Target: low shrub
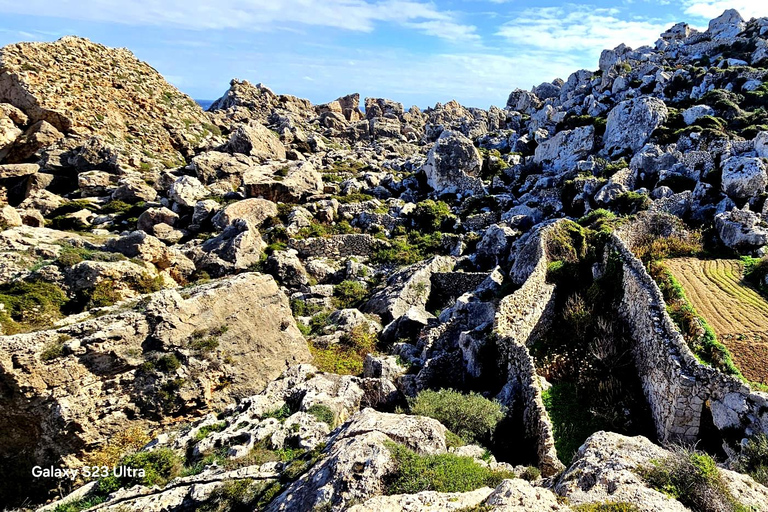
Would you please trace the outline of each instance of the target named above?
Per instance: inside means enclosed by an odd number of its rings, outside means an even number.
[[[63,335],[54,340],[48,342],[43,348],[39,356],[41,361],[49,361],[61,357],[64,353],[64,342],[68,340],[70,336]]]
[[[739,471],[747,474],[764,486],[768,486],[768,435],[764,434],[759,434],[750,438],[742,450],[737,461],[736,468]]]
[[[504,416],[501,404],[487,399],[476,393],[463,394],[454,390],[444,389],[438,391],[426,390],[421,392],[409,401],[410,410],[412,414],[430,417],[436,419],[466,442],[472,443],[488,444],[491,440],[494,430]]]
[[[619,195],[614,202],[614,207],[619,214],[624,215],[631,215],[648,209],[652,203],[651,199],[646,195],[637,193],[632,191],[628,191]]]
[[[333,305],[338,309],[356,308],[364,302],[368,295],[367,287],[362,282],[350,280],[345,280],[334,287],[334,294]]]
[[[412,212],[407,216],[411,221],[413,226],[417,229],[429,232],[440,230],[444,223],[449,222],[453,223],[453,218],[449,205],[442,201],[429,200],[429,199],[418,203]]]
[[[747,510],[739,504],[729,491],[715,462],[709,455],[682,448],[678,448],[673,454],[661,460],[652,460],[649,465],[637,469],[638,474],[653,488],[676,499],[688,508],[703,512],[728,511],[738,512]]]
[[[376,333],[370,332],[367,325],[363,324],[356,327],[342,337],[339,343],[323,344],[311,343],[309,348],[314,359],[313,363],[320,371],[345,375],[360,375],[363,370],[363,363],[367,354],[375,351],[377,339]]]
[[[448,453],[436,455],[420,455],[404,446],[391,442],[387,442],[387,446],[395,462],[395,470],[385,478],[385,494],[389,495],[400,494],[412,494],[424,491],[449,492],[468,492],[486,486],[494,488],[503,480],[509,478],[514,478],[514,473],[510,472],[495,471],[479,464],[472,458]]]

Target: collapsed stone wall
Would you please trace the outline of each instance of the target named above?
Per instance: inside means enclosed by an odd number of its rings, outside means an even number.
[[[622,261],[624,294],[617,312],[629,329],[633,340],[633,354],[645,396],[649,403],[659,439],[663,442],[680,442],[691,443],[701,439],[703,414],[709,407],[714,425],[720,432],[734,440],[761,432],[768,433],[768,394],[752,391],[746,383],[699,362],[693,354],[667,312],[661,291],[640,260],[631,252],[622,238],[615,234],[610,248]]]
[[[536,441],[540,469],[544,475],[553,475],[564,469],[556,454],[553,428],[542,399],[542,392],[534,361],[526,346],[551,323],[554,307],[555,286],[546,281],[548,261],[545,248],[546,236],[551,224],[534,234],[537,239],[529,242],[526,246],[528,253],[517,257],[525,256],[525,266],[532,270],[521,287],[500,302],[495,319],[494,329],[500,354],[507,367],[508,382],[500,396],[501,402],[514,407],[522,407],[522,415],[526,437]]]
[[[290,239],[289,246],[297,250],[302,257],[313,257],[342,258],[352,256],[370,257],[377,249],[387,246],[385,242],[376,239],[372,236],[368,234],[347,234],[343,235],[336,235],[329,237],[316,237],[304,239]]]

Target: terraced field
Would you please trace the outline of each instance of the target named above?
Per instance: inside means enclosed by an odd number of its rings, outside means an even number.
[[[714,329],[720,341],[729,348],[737,365],[745,376],[752,381],[768,384],[768,301],[754,289],[743,282],[743,264],[738,260],[701,260],[694,258],[677,258],[665,261],[666,266],[683,287],[688,298],[697,311]]]

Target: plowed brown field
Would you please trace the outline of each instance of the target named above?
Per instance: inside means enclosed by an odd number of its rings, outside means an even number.
[[[741,261],[721,259],[713,260],[702,260],[694,258],[676,258],[665,261],[665,264],[677,281],[682,285],[689,300],[699,314],[711,325],[721,342],[727,346],[731,352],[735,362],[746,378],[752,381],[768,384],[768,301],[753,288],[743,282],[743,265]]]

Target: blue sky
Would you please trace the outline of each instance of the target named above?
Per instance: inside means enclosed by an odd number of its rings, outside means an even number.
[[[214,99],[222,95],[232,77],[264,83],[278,93],[294,94],[320,104],[355,91],[363,96],[384,97],[422,107],[455,99],[466,105],[486,108],[492,104],[503,106],[510,91],[517,87],[526,89],[583,68],[596,69],[600,51],[623,42],[635,47],[656,42],[659,34],[680,20],[701,28],[727,8],[737,8],[745,18],[768,15],[766,0],[631,0],[576,3],[553,0],[539,2],[528,0],[322,0],[165,0],[0,0],[0,46],[19,41],[51,41],[68,34],[80,35],[110,46],[127,47],[158,70],[172,83],[196,99]]]

